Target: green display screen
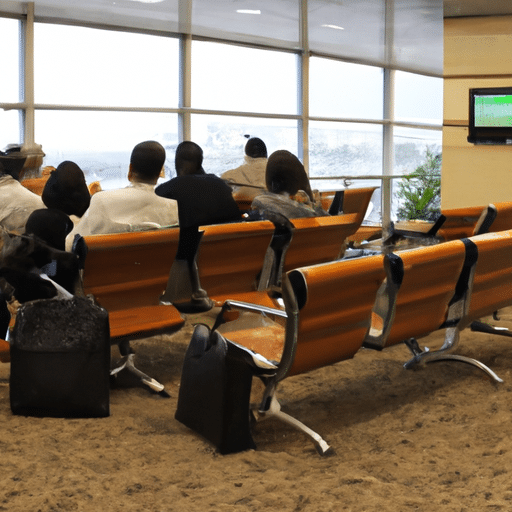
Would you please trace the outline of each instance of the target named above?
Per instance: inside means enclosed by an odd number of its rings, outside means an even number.
[[[512,127],[512,95],[483,95],[474,97],[474,123],[475,127]]]

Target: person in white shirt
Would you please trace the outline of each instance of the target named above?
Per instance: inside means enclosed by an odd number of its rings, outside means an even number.
[[[93,195],[88,209],[66,239],[66,249],[70,251],[76,234],[84,236],[99,234],[114,233],[152,229],[174,226],[178,226],[178,210],[177,201],[157,196],[154,189],[164,165],[166,153],[162,145],[155,141],[145,141],[136,145],[131,154],[128,178],[130,185],[121,189],[100,191]]]
[[[35,210],[45,208],[45,206],[41,198],[23,186],[19,181],[19,172],[10,171],[5,169],[0,161],[0,226],[9,231],[19,234],[24,232],[26,222],[31,213]]]
[[[256,137],[248,138],[245,149],[244,163],[240,166],[225,172],[220,176],[233,188],[233,196],[236,198],[252,199],[266,189],[266,181],[265,176],[267,161],[267,149],[265,143],[260,139]]]

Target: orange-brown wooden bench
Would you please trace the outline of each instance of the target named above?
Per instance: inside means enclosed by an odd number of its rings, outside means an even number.
[[[265,385],[265,390],[256,414],[257,419],[275,415],[311,436],[320,454],[329,453],[330,447],[320,436],[298,421],[283,413],[276,398],[276,387],[285,377],[299,374],[352,357],[362,347],[381,349],[405,342],[414,355],[404,366],[408,368],[436,361],[453,360],[471,364],[484,371],[497,382],[502,381],[489,367],[474,359],[453,353],[458,344],[461,331],[476,320],[512,303],[512,231],[478,235],[470,238],[389,254],[350,259],[295,269],[284,275],[283,282],[284,311],[236,301],[226,301],[212,331],[205,326],[196,326],[185,361],[177,413],[178,419],[216,444],[223,454],[253,446],[252,438],[246,432],[238,438],[231,430],[228,436],[210,435],[210,431],[201,424],[201,405],[203,398],[197,388],[201,383],[191,383],[187,376],[192,356],[196,365],[200,366],[205,347],[214,347],[226,355],[227,365],[238,364],[237,371],[241,375],[240,362],[251,366],[253,374],[261,378]],[[416,339],[445,328],[445,341],[440,349],[431,351],[419,349]],[[247,394],[246,413],[249,408]]]
[[[170,282],[162,298],[166,302],[176,304],[178,308],[184,310],[182,304],[187,307],[191,295],[200,289],[205,291],[213,305],[220,305],[228,298],[254,302],[269,306],[276,305],[263,288],[258,288],[261,274],[276,227],[271,221],[240,222],[198,227],[200,240],[192,268],[184,263],[175,262],[170,273],[176,278],[174,282]]]
[[[114,375],[125,367],[141,377],[143,383],[161,394],[166,394],[162,385],[146,375],[140,373],[133,365],[133,356],[128,341],[175,330],[183,325],[184,320],[178,310],[172,305],[164,305],[160,303],[160,298],[166,287],[171,266],[177,250],[179,235],[178,227],[160,230],[89,236],[84,238],[88,248],[82,279],[82,289],[80,294],[93,296],[97,303],[108,311],[112,343],[118,343],[122,357],[121,366],[112,371]]]
[[[306,218],[290,219],[290,225],[289,240],[281,247],[277,247],[269,253],[262,275],[262,288],[271,288],[278,291],[281,285],[281,279],[283,274],[295,268],[337,260],[343,256],[347,237],[356,232],[359,226],[360,216],[354,213],[331,216]]]
[[[401,259],[404,270],[400,285],[394,288],[387,286],[389,278],[378,294],[382,301],[377,300],[372,319],[378,327],[370,330],[365,340],[365,346],[379,349],[405,341],[413,353],[413,358],[405,364],[406,368],[442,360],[456,360],[472,364],[486,372],[497,382],[502,381],[493,371],[477,360],[452,353],[459,343],[460,332],[470,325],[472,330],[512,336],[507,330],[495,328],[478,320],[483,317],[490,315],[502,308],[512,304],[512,231],[503,231],[495,233],[489,233],[413,250],[400,252],[394,256]],[[421,350],[416,339],[442,328],[446,329],[445,339],[441,348],[435,351]]]
[[[218,370],[211,362],[217,351],[219,358],[234,351],[233,361],[244,359],[255,374],[265,382],[265,390],[256,414],[259,419],[276,416],[310,435],[319,453],[328,454],[330,446],[317,434],[297,420],[282,412],[276,397],[276,387],[284,378],[350,358],[360,349],[369,326],[375,297],[386,275],[383,262],[390,256],[376,255],[365,258],[348,260],[296,269],[286,274],[283,279],[283,292],[284,309],[267,308],[258,305],[228,300],[223,307],[215,326],[211,331],[204,325],[196,326],[184,363],[176,418],[216,444],[221,453],[228,453],[253,447],[252,438],[248,432],[249,424],[239,420],[249,416],[249,396],[239,396],[244,386],[239,382],[225,393],[236,393],[236,402],[226,406],[225,435],[219,435],[215,419],[220,413],[212,409],[212,404],[218,403],[217,397],[210,394],[222,389],[222,383],[210,381]],[[240,311],[239,319],[227,321],[234,310]],[[240,410],[237,422],[233,418],[233,410]],[[238,366],[237,374],[242,376],[245,371]],[[217,331],[226,338],[218,339]]]

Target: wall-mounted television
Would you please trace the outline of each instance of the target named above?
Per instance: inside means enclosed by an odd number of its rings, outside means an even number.
[[[512,144],[512,87],[503,87],[499,88],[477,88],[469,90],[469,129],[468,142],[476,144]]]

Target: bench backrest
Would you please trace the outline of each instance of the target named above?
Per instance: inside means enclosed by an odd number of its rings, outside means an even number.
[[[291,219],[294,228],[291,241],[285,253],[283,271],[286,272],[295,268],[333,261],[341,257],[343,250],[343,245],[347,237],[356,232],[359,226],[358,214],[343,214],[343,215],[307,218]]]
[[[392,323],[385,339],[381,347],[387,347],[404,341],[411,337],[420,338],[429,334],[440,328],[447,318],[449,305],[456,294],[456,288],[466,260],[466,250],[464,242],[460,240],[455,240],[450,242],[399,252],[394,255],[401,259],[403,268],[403,277],[394,301],[394,315],[388,320]]]
[[[158,304],[160,296],[165,290],[171,266],[176,254],[179,238],[179,228],[171,228],[160,230],[89,236],[84,238],[88,248],[83,277],[84,294],[92,294],[101,305],[110,312],[115,311]]]
[[[491,314],[499,309],[512,304],[512,231],[503,231],[495,233],[491,233],[475,236],[469,239],[477,245],[478,257],[474,273],[468,315],[468,320],[474,320]]]
[[[492,204],[496,210],[496,217],[489,228],[489,232],[496,232],[508,230],[512,229],[512,202],[496,202]]]
[[[295,333],[287,331],[285,344],[295,344],[290,363],[284,360],[280,363],[288,366],[287,375],[294,375],[351,358],[361,347],[366,333],[370,325],[371,314],[377,292],[385,278],[384,255],[374,255],[296,269],[287,274],[284,290],[285,303],[289,302],[288,294],[292,292],[298,308],[298,316],[297,329]],[[290,351],[285,347],[285,358]]]
[[[269,221],[256,221],[254,222],[242,222],[217,225],[203,226],[199,229],[204,232],[198,249],[197,262],[201,287],[208,293],[209,298],[215,301],[223,301],[227,299],[249,300],[251,295],[256,291],[259,275],[263,267],[268,248],[275,231],[275,225]]]
[[[359,188],[347,189],[344,191],[343,206],[343,214],[357,213],[359,216],[357,221],[361,224],[366,214],[372,196],[374,192],[378,187],[368,187],[364,188]]]
[[[376,255],[363,258],[356,258],[296,269],[284,275],[283,290],[284,310],[266,309],[252,304],[229,302],[229,307],[245,311],[242,315],[219,326],[219,330],[228,339],[262,356],[278,366],[273,378],[276,383],[287,376],[299,374],[353,357],[362,345],[369,326],[376,294],[385,279],[384,261],[388,256]]]
[[[447,218],[439,230],[438,235],[448,241],[473,236],[475,228],[486,206],[475,206],[473,207],[460,208],[452,209],[442,210],[442,214]]]

